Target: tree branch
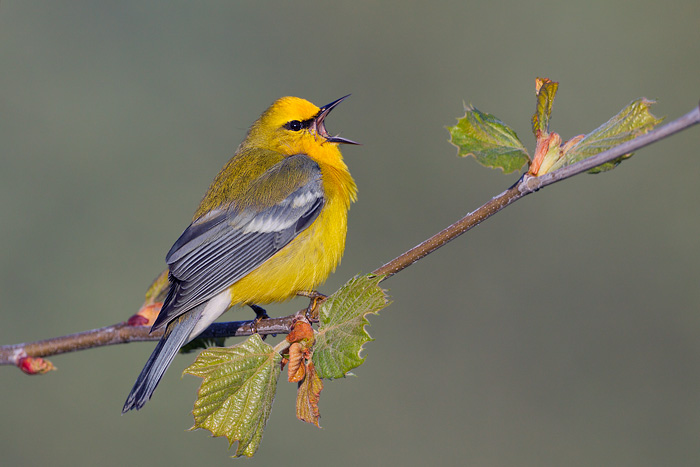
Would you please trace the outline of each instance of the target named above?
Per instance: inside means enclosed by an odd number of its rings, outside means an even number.
[[[544,187],[579,174],[658,141],[690,127],[700,122],[700,104],[683,116],[665,125],[608,150],[585,159],[576,163],[538,177],[531,176],[526,173],[510,188],[448,227],[406,252],[371,273],[377,275],[384,275],[388,278],[458,237],[517,200]]]
[[[142,341],[157,341],[162,335],[164,330],[158,330],[150,333],[150,325],[131,325],[126,322],[122,322],[114,325],[73,334],[28,343],[0,346],[0,365],[17,365],[23,357],[44,357],[82,350],[98,347]],[[263,335],[288,333],[296,315],[290,315],[285,317],[265,319],[255,324],[255,320],[238,321],[213,324],[197,337],[202,338],[236,337],[249,336],[257,332]]]
[[[397,273],[466,232],[517,200],[544,187],[587,171],[593,168],[646,146],[700,123],[700,105],[683,116],[663,126],[620,145],[579,162],[539,177],[525,174],[511,187],[450,226],[372,272],[376,275],[386,275],[385,279]],[[0,365],[18,365],[24,357],[42,357],[103,346],[133,342],[159,340],[163,331],[149,333],[151,327],[120,323],[115,325],[65,336],[29,343],[0,346]],[[200,337],[204,338],[249,336],[256,332],[263,335],[289,333],[297,314],[279,318],[272,318],[259,321],[256,325],[254,320],[212,324]]]

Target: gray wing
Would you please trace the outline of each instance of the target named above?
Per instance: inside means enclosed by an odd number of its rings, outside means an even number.
[[[278,203],[265,209],[257,210],[249,208],[239,209],[233,204],[230,208],[213,211],[192,223],[174,244],[166,257],[170,272],[170,289],[160,313],[153,326],[153,330],[160,328],[183,313],[210,299],[259,266],[285,246],[316,219],[325,203],[320,169],[316,163],[304,155],[289,156],[278,164],[292,163],[301,165],[306,176],[299,181],[298,187]],[[285,173],[276,166],[272,170],[278,173]]]

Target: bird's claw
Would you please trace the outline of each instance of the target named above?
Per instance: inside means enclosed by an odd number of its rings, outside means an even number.
[[[252,329],[254,334],[258,334],[258,325],[261,321],[265,319],[269,319],[269,315],[267,313],[265,309],[257,305],[252,304],[248,306],[250,306],[256,314],[256,318],[253,321],[252,325]],[[266,339],[267,335],[263,335],[262,338],[264,340]]]
[[[327,296],[316,291],[312,291],[308,292],[304,291],[305,292],[298,292],[297,295],[302,296],[309,298],[310,302],[305,312],[305,318],[310,322],[319,322],[319,308],[322,303],[327,299]]]

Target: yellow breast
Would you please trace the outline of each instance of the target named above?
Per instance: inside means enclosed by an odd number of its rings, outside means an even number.
[[[347,213],[351,202],[355,200],[356,192],[355,185],[348,170],[321,164],[326,201],[323,209],[314,223],[301,233],[287,245],[259,267],[231,286],[231,304],[263,304],[286,300],[294,297],[299,291],[312,291],[332,273],[339,263],[344,252],[347,227]]]

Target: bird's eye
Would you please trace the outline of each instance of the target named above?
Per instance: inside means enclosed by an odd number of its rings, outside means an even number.
[[[300,131],[302,128],[302,124],[303,123],[298,120],[293,120],[288,122],[283,126],[287,129],[293,131]]]

